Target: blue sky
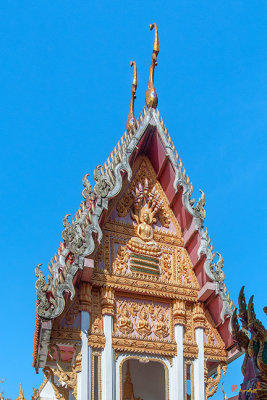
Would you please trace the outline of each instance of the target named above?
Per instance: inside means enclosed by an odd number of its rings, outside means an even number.
[[[221,252],[225,261],[226,284],[235,302],[241,286],[245,284],[247,297],[254,293],[257,316],[266,322],[262,309],[266,304],[266,125],[267,87],[266,64],[266,2],[206,0],[128,2],[108,1],[9,1],[0,3],[0,72],[1,86],[0,109],[1,155],[0,159],[1,189],[0,203],[1,215],[1,281],[0,378],[7,379],[0,387],[13,400],[18,394],[20,381],[23,385],[25,396],[30,399],[33,384],[36,388],[42,382],[42,373],[37,375],[31,366],[32,356],[36,297],[34,268],[38,262],[46,265],[57,249],[61,237],[62,219],[66,213],[76,213],[82,198],[82,176],[89,171],[91,177],[95,166],[105,160],[125,130],[133,72],[129,64],[131,58],[136,61],[138,69],[138,84],[136,104],[136,115],[143,109],[154,36],[149,30],[149,23],[158,22],[160,49],[155,76],[160,111],[195,188],[195,198],[200,187],[207,196],[206,221],[215,250]],[[224,386],[227,394],[231,396],[231,385],[241,383],[240,359],[229,367]],[[219,390],[213,399],[222,399]]]

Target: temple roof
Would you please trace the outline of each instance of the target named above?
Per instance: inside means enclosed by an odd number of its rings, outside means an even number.
[[[232,346],[232,342],[229,338],[229,320],[233,313],[233,303],[224,283],[223,260],[222,256],[218,253],[218,260],[214,262],[215,256],[207,228],[203,228],[206,214],[204,207],[206,202],[205,193],[201,191],[201,196],[197,202],[192,198],[193,186],[178,154],[158,109],[156,109],[157,103],[157,97],[154,86],[154,72],[158,51],[158,35],[156,25],[152,24],[156,32],[148,85],[146,96],[146,106],[135,121],[133,104],[137,85],[136,66],[135,67],[130,108],[127,124],[127,129],[103,165],[98,165],[94,171],[94,177],[95,185],[93,190],[86,173],[83,179],[84,188],[82,192],[83,200],[77,212],[69,223],[69,213],[63,219],[64,230],[61,235],[63,239],[54,257],[48,265],[50,275],[46,281],[39,265],[34,269],[38,279],[36,283],[37,295],[37,315],[35,333],[34,355],[33,365],[37,367],[44,363],[53,320],[63,312],[67,298],[73,299],[75,294],[75,286],[81,277],[82,271],[92,264],[94,251],[102,239],[102,228],[110,203],[121,191],[124,180],[131,181],[133,165],[138,156],[145,155],[149,158],[159,181],[167,197],[170,206],[181,228],[185,247],[190,257],[194,271],[200,287],[198,298],[201,302],[209,302],[209,310],[215,326],[219,328],[227,349]]]
[[[38,302],[37,312],[40,317],[46,320],[45,324],[49,327],[49,321],[57,317],[63,312],[67,292],[73,299],[75,292],[73,282],[78,272],[83,269],[85,264],[102,238],[102,231],[101,226],[110,200],[117,196],[122,187],[123,179],[131,180],[132,174],[132,165],[138,154],[146,154],[149,158],[163,187],[172,208],[182,229],[184,241],[191,259],[200,287],[200,300],[204,301],[213,294],[221,300],[216,302],[220,309],[220,323],[224,323],[225,319],[233,314],[233,303],[224,283],[223,262],[222,256],[220,254],[217,263],[214,262],[215,256],[207,228],[204,228],[205,212],[204,207],[206,200],[203,190],[199,199],[196,203],[191,198],[193,191],[193,186],[172,141],[158,109],[144,107],[143,111],[136,120],[132,129],[128,134],[126,131],[102,167],[97,165],[94,173],[95,185],[93,190],[86,175],[83,180],[84,189],[82,193],[84,200],[71,222],[68,221],[68,215],[64,217],[63,224],[65,228],[62,234],[63,239],[56,254],[48,266],[51,275],[46,283],[39,264],[36,269],[37,280],[36,285]],[[43,322],[43,333],[45,333]]]

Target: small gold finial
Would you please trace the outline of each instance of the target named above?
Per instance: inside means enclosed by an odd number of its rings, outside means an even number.
[[[23,391],[21,383],[20,384],[20,391],[19,396],[15,399],[18,400],[25,400],[23,393]],[[0,398],[1,400],[1,396]]]
[[[154,27],[155,29],[155,35],[153,51],[152,55],[152,59],[150,69],[148,85],[145,98],[146,104],[148,108],[156,108],[158,103],[158,99],[156,91],[154,85],[154,71],[155,67],[157,64],[157,57],[159,52],[159,48],[158,29],[156,23],[152,23],[154,24],[150,24],[150,29],[151,31]]]
[[[135,121],[134,110],[134,101],[136,97],[137,81],[137,69],[135,61],[130,61],[130,65],[131,67],[134,66],[134,71],[132,87],[132,91],[131,95],[130,106],[127,120],[126,127],[127,131],[129,132],[132,128]]]

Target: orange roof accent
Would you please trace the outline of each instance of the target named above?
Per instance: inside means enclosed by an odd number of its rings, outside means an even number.
[[[36,367],[38,351],[39,340],[40,328],[41,324],[40,323],[40,318],[36,312],[35,324],[34,339],[33,357],[33,367]],[[37,299],[36,303],[36,307],[38,306],[39,302]]]

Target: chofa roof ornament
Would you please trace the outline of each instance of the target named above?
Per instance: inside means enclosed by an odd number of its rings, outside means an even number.
[[[131,68],[133,65],[134,67],[134,72],[132,86],[131,98],[130,103],[129,112],[126,125],[126,130],[129,132],[132,128],[134,124],[135,120],[134,111],[134,102],[136,97],[137,83],[137,69],[135,61],[130,61]]]
[[[157,57],[159,52],[159,48],[158,29],[156,23],[152,23],[154,24],[150,24],[150,29],[151,31],[154,27],[155,29],[155,35],[153,51],[152,55],[152,59],[150,68],[148,85],[145,98],[146,104],[148,108],[156,108],[158,104],[158,99],[156,91],[154,85],[154,71],[155,67],[157,64]]]

